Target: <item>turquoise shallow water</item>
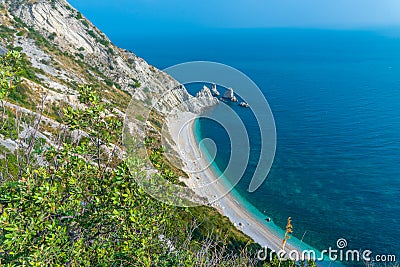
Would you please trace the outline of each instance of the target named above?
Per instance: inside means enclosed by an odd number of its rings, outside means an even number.
[[[238,193],[262,213],[273,218],[275,224],[283,229],[289,216],[293,217],[294,235],[320,250],[335,247],[338,238],[346,238],[350,249],[369,249],[375,254],[396,254],[400,258],[399,228],[400,214],[400,39],[390,31],[334,31],[322,30],[261,29],[257,30],[225,30],[181,36],[156,36],[144,39],[137,38],[116,40],[119,45],[131,49],[154,65],[160,68],[187,61],[202,60],[222,62],[241,70],[257,83],[268,100],[275,117],[278,138],[276,158],[268,178],[259,190],[251,194],[246,191],[257,161],[260,147],[260,138],[251,110],[232,106],[246,123],[250,138],[252,152],[246,173],[236,189]],[[211,137],[218,145],[216,164],[223,170],[229,156],[229,148],[226,135],[221,127],[207,120],[199,120],[199,138]],[[209,112],[219,112],[217,108]]]
[[[202,118],[197,118],[194,125],[194,130],[195,138],[200,148],[206,157],[206,161],[210,163],[214,173],[216,177],[222,177],[224,183],[226,187],[231,188],[233,184],[229,182],[229,177],[225,177],[222,170],[225,166],[224,162],[222,163],[218,163],[219,158],[213,159],[211,155],[208,152],[207,144],[201,143],[202,139],[207,138],[204,133],[204,125],[208,126],[214,123],[210,122],[204,122]],[[237,202],[241,204],[243,208],[250,212],[253,216],[255,218],[278,235],[283,237],[285,235],[285,231],[274,223],[265,221],[266,215],[259,210],[244,197],[239,193],[237,189],[233,188],[229,193]],[[290,243],[294,245],[298,248],[303,250],[310,249],[317,250],[299,239],[291,237]],[[197,86],[193,86],[193,90],[195,90]],[[228,141],[228,136],[226,136],[226,137]]]

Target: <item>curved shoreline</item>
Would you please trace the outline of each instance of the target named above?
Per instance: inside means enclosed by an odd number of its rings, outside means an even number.
[[[195,125],[198,115],[188,112],[177,114],[168,120],[168,130],[174,142],[174,148],[181,158],[189,178],[181,180],[197,194],[208,199],[211,206],[215,208],[223,215],[229,218],[230,220],[237,228],[263,247],[266,247],[278,252],[281,248],[284,235],[284,231],[271,222],[264,222],[265,215],[260,212],[240,195],[236,190],[232,190],[222,198],[216,198],[216,196],[223,195],[229,185],[223,177],[217,180],[221,175],[215,165],[208,163],[205,153],[200,147],[198,140],[196,140]],[[319,254],[318,250],[315,249],[303,242],[293,236],[288,240],[285,251],[296,251],[301,255],[304,250],[312,250]],[[209,184],[213,185],[205,188]]]

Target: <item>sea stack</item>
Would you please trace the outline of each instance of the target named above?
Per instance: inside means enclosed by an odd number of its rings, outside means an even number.
[[[235,95],[234,96],[234,92],[232,88],[228,88],[224,94],[223,98],[229,100],[233,102],[238,102],[238,101]]]
[[[249,108],[250,107],[248,103],[244,102],[242,102],[238,105],[242,107]]]
[[[211,91],[214,95],[219,96],[220,96],[220,94],[218,90],[217,91],[217,87],[215,83],[214,85],[213,83]]]
[[[202,90],[201,90],[197,93],[195,99],[194,97],[192,105],[200,107],[195,109],[197,110],[201,110],[207,107],[210,107],[218,104],[219,102],[219,100],[215,97],[213,95],[211,91],[207,86],[203,86]]]

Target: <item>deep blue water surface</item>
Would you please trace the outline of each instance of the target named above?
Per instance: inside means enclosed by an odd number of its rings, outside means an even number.
[[[249,130],[253,153],[245,176],[235,189],[259,210],[272,217],[275,223],[283,228],[288,217],[292,216],[295,235],[320,250],[336,245],[337,238],[346,238],[351,249],[370,249],[376,254],[396,254],[400,257],[400,39],[388,32],[370,31],[349,31],[270,29],[261,30],[225,30],[182,36],[160,36],[115,40],[117,44],[131,50],[159,68],[163,68],[179,63],[196,60],[216,61],[230,65],[242,71],[257,83],[265,95],[275,116],[278,140],[276,157],[268,178],[259,190],[251,194],[246,191],[259,154],[259,135],[251,110],[234,107],[244,120]],[[217,164],[223,169],[229,150],[227,138],[220,126],[207,120],[200,120],[201,137],[211,137],[218,145]]]

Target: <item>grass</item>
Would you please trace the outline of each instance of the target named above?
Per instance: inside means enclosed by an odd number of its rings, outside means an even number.
[[[23,19],[19,19],[21,18],[15,16],[14,19],[14,20],[16,23],[18,27],[23,28],[27,27],[26,23],[21,20]]]
[[[56,35],[51,34],[48,39],[44,37],[38,32],[32,28],[30,26],[29,28],[28,37],[35,40],[36,45],[40,48],[43,49],[47,49],[50,51],[54,51],[55,49],[54,45],[53,45],[48,41],[52,39],[50,38],[55,38]]]
[[[0,118],[0,122],[2,127],[0,129],[0,134],[4,136],[4,139],[18,140],[18,128],[17,126],[15,113],[11,110],[7,108],[5,110],[5,116],[4,118]],[[23,127],[19,127],[19,131],[22,131]]]
[[[105,91],[102,92],[102,97],[109,100],[113,104],[121,110],[125,110],[128,106],[129,104],[131,99],[131,95],[129,93],[119,89],[115,88],[113,89],[107,90],[107,92]],[[103,87],[98,87],[101,88]]]
[[[31,62],[29,61],[28,57],[24,54],[22,54],[21,67],[22,71],[21,72],[21,76],[33,81],[37,83],[41,83],[40,82],[35,74],[38,73],[44,74],[43,70],[38,69],[33,67]]]
[[[2,150],[0,146],[1,155],[5,157],[1,159],[0,160],[0,174],[4,176],[8,175],[7,174],[11,177],[16,177],[18,174],[18,166],[17,157],[13,154],[10,152],[6,152],[6,150],[3,146],[4,150],[3,148]],[[1,175],[0,178],[2,178]]]
[[[11,91],[8,97],[10,97],[8,98],[14,101],[11,101],[19,104],[27,108],[33,108],[36,106],[35,105],[32,100],[32,96],[28,93],[30,93],[30,88],[26,87],[28,86],[24,84],[19,84],[16,88],[16,89]]]
[[[3,24],[1,24],[0,27],[0,38],[6,41],[7,42],[11,42],[13,38],[12,38],[14,33],[16,32],[15,30],[11,29],[5,25]]]

